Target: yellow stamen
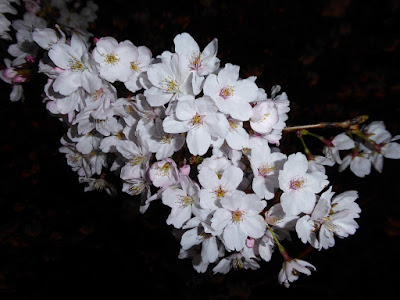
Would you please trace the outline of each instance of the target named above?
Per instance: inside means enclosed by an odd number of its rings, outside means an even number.
[[[165,78],[162,82],[162,87],[165,91],[165,92],[169,93],[173,93],[175,94],[180,92],[180,90],[177,82],[169,76],[167,77],[169,78]]]
[[[201,126],[199,125],[202,125],[204,116],[203,115],[199,115],[197,112],[196,115],[190,120],[189,124],[192,126],[197,128]]]
[[[111,54],[107,54],[105,55],[103,54],[105,57],[104,61],[108,64],[110,64],[114,66],[119,63],[120,59],[120,58],[116,57],[118,56],[118,54],[114,54],[114,52],[109,53]]]
[[[82,72],[88,68],[79,60],[75,57],[72,57],[69,61],[69,66],[71,71],[78,72]]]
[[[129,160],[128,158],[130,165],[135,166],[133,165],[137,165],[141,163],[144,157],[142,155],[136,154],[132,154],[131,156],[130,154]]]
[[[274,170],[274,165],[272,164],[263,163],[258,169],[258,171],[259,175],[264,177],[266,176]]]
[[[139,66],[142,64],[137,61],[133,61],[135,62],[131,62],[131,69],[132,69],[137,72],[140,72],[142,69],[143,68]]]
[[[233,86],[228,85],[224,87],[220,90],[220,97],[223,97],[221,98],[226,99],[232,96],[233,96],[234,89]]]
[[[201,56],[201,52],[197,55],[192,55],[191,60],[189,62],[189,68],[192,70],[196,71],[200,68],[201,64],[200,65]]]
[[[227,192],[228,191],[224,190],[224,188],[220,185],[218,188],[213,191],[214,193],[217,197],[217,198],[221,198],[224,197]]]
[[[194,203],[194,201],[192,197],[186,196],[178,196],[178,201],[177,201],[182,207],[186,207]]]
[[[169,164],[171,163],[165,163],[160,169],[159,167],[159,172],[156,174],[159,176],[167,176],[170,170],[171,165]]]
[[[172,140],[172,136],[171,134],[167,134],[163,136],[158,140],[159,143],[164,144],[170,144]]]
[[[237,211],[232,212],[232,221],[237,224],[243,221],[244,219],[244,215],[247,214],[243,211],[235,210]]]
[[[298,178],[297,176],[295,177],[291,180],[289,184],[289,188],[293,190],[297,190],[303,187],[303,186],[306,181],[306,180],[302,178]]]
[[[229,122],[230,128],[234,130],[235,131],[237,131],[237,129],[239,125],[239,121],[231,118],[230,117]]]

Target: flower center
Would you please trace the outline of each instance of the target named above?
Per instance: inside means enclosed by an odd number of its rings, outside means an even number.
[[[172,140],[172,136],[171,134],[167,134],[163,136],[158,140],[159,143],[164,144],[170,144]]]
[[[236,258],[235,258],[232,263],[233,265],[233,269],[236,270],[241,269],[243,268],[243,264],[241,260],[242,259]]]
[[[211,233],[207,233],[203,231],[199,234],[199,238],[200,238],[204,241],[205,241],[209,240],[212,236],[212,234]]]
[[[82,62],[75,57],[72,57],[69,61],[69,66],[71,70],[71,71],[76,72],[82,72],[86,70],[87,68]]]
[[[234,91],[233,86],[228,85],[224,87],[220,90],[220,92],[219,96],[226,100],[227,99],[232,96]]]
[[[180,90],[177,82],[169,76],[167,77],[169,78],[165,78],[162,82],[162,87],[165,91],[167,93],[173,93],[175,94],[180,92]]]
[[[201,126],[203,122],[204,115],[199,115],[197,112],[194,117],[190,120],[189,124],[193,127],[197,128]]]
[[[116,137],[121,140],[125,139],[125,136],[122,130],[121,130],[117,133]]]
[[[170,165],[171,167],[170,163],[165,163],[160,169],[159,167],[159,172],[156,174],[159,176],[167,176],[170,170]]]
[[[220,185],[218,188],[213,191],[214,193],[217,197],[218,198],[223,198],[227,192],[224,188]]]
[[[71,162],[76,163],[80,160],[82,156],[78,153],[74,153],[74,154],[68,156],[70,157],[68,157]]]
[[[194,201],[192,197],[186,196],[178,196],[178,201],[177,201],[182,207],[186,207],[194,203]]]
[[[120,59],[120,58],[116,57],[119,56],[113,52],[110,53],[105,55],[105,60],[104,58],[105,63],[110,64],[114,66],[119,63]]]
[[[129,161],[130,165],[134,166],[140,164],[142,162],[143,158],[143,156],[138,154],[131,154],[129,158]]]
[[[142,193],[145,187],[143,183],[139,182],[138,182],[134,184],[128,189],[128,193],[131,195],[138,195]]]
[[[109,120],[108,118],[106,119],[95,119],[94,124],[95,122],[96,127],[101,126],[106,127],[108,124]]]
[[[104,94],[104,92],[102,88],[99,88],[101,89],[95,91],[92,95],[90,99],[94,102],[98,100],[100,96]]]
[[[134,105],[127,105],[125,106],[124,106],[126,113],[127,113],[132,116],[134,115],[135,110],[133,106]]]
[[[201,60],[200,62],[201,56],[201,51],[198,55],[194,54],[193,56],[192,54],[191,60],[189,62],[189,69],[195,71],[197,71],[201,66]]]
[[[239,126],[239,121],[231,118],[230,117],[228,121],[230,126],[230,127],[233,131],[237,131],[237,129]]]
[[[137,61],[133,61],[135,62],[131,62],[131,69],[132,69],[137,72],[140,72],[142,69],[143,68],[139,66],[142,64]]]
[[[296,190],[298,190],[303,187],[306,181],[306,180],[300,177],[300,178],[296,176],[290,181],[289,185],[289,189]]]
[[[106,185],[104,180],[97,180],[94,184],[94,186],[93,186],[95,190],[99,191],[103,191]]]
[[[261,176],[265,177],[274,170],[274,166],[273,164],[263,163],[258,169],[258,174]]]
[[[232,212],[232,220],[235,224],[239,224],[240,223],[244,220],[244,215],[247,214],[243,211],[235,210],[237,211]]]
[[[89,153],[89,157],[92,158],[98,155],[99,154],[98,151],[94,150]]]

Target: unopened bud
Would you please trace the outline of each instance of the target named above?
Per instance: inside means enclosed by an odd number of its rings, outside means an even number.
[[[12,79],[18,74],[16,70],[14,68],[10,67],[5,69],[4,68],[3,75],[4,77],[8,79]]]
[[[186,164],[184,165],[181,167],[180,166],[179,172],[184,175],[187,175],[188,176],[190,172],[190,166]]]
[[[25,57],[25,60],[29,63],[35,63],[36,59],[36,57],[31,55],[29,55]]]
[[[22,83],[26,81],[26,77],[25,77],[22,75],[17,75],[12,79],[13,83]]]

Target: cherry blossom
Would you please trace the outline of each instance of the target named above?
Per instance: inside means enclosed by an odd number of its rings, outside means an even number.
[[[309,164],[305,155],[299,152],[294,154],[289,155],[288,159],[285,163],[282,170],[279,174],[278,178],[279,180],[279,186],[283,192],[281,196],[281,202],[284,212],[289,215],[297,215],[300,213],[311,213],[316,201],[316,193],[321,192],[324,187],[328,184],[327,176],[319,171],[308,173]]]
[[[146,97],[148,102],[151,106],[161,106],[184,95],[189,95],[193,94],[193,90],[190,78],[190,71],[187,67],[186,62],[186,58],[175,53],[169,56],[165,56],[161,63],[151,64],[147,72],[148,79],[153,86],[143,92]]]
[[[299,219],[296,225],[296,231],[299,237],[304,243],[308,242],[315,248],[321,250],[322,248],[326,249],[335,245],[334,235],[343,238],[355,233],[356,229],[358,228],[358,224],[354,221],[354,217],[358,217],[358,215],[353,213],[351,210],[343,209],[332,213],[332,208],[331,199],[334,194],[330,188],[321,195],[311,215],[305,215]],[[345,197],[341,196],[341,200],[346,198],[347,194]],[[353,205],[355,205],[354,200],[351,198]]]
[[[88,52],[88,48],[86,42],[77,34],[73,34],[69,45],[61,42],[56,44],[49,50],[48,54],[50,58],[55,64],[58,67],[64,70],[63,72],[58,75],[54,82],[53,87],[55,91],[67,96],[75,91],[80,87],[83,87],[88,93],[92,93],[101,88],[101,80],[98,75],[94,62]]]
[[[252,184],[253,191],[261,198],[269,200],[274,197],[275,189],[279,187],[278,176],[280,171],[283,167],[283,165],[286,160],[286,155],[278,152],[271,153],[271,149],[267,146],[265,147],[256,147],[251,150],[251,156],[250,160],[251,166],[254,176]]]
[[[241,121],[245,121],[249,120],[252,114],[252,108],[250,103],[256,99],[257,95],[257,85],[250,79],[239,79],[239,66],[230,64],[226,64],[224,68],[219,71],[218,75],[210,74],[205,81],[203,90],[205,95],[210,96],[217,106],[220,111],[231,116],[233,118]]]
[[[367,143],[366,147],[372,150],[370,158],[373,165],[376,170],[381,173],[383,168],[383,158],[396,159],[400,159],[400,144],[394,142],[400,138],[400,136],[393,137],[388,130],[387,132],[385,125],[383,121],[374,121],[369,124],[363,128],[363,134],[376,143],[373,145]]]
[[[233,268],[234,270],[245,269],[250,269],[254,270],[260,268],[260,266],[255,260],[251,259],[249,260],[244,257],[241,253],[234,253],[225,258],[221,259],[218,263],[213,269],[214,274],[219,273],[226,274]]]
[[[167,158],[160,161],[153,163],[149,170],[149,177],[153,185],[160,188],[165,188],[178,183],[179,181],[179,175],[177,167],[175,161],[169,158]]]
[[[243,179],[243,171],[238,167],[230,164],[217,169],[218,168],[212,168],[204,167],[199,171],[198,178],[202,188],[200,192],[200,204],[202,208],[209,209],[215,209],[221,206],[221,201],[226,198],[230,196],[237,191],[237,188]]]
[[[166,133],[163,129],[162,120],[157,118],[154,132],[153,136],[149,134],[150,138],[146,140],[148,147],[149,151],[156,154],[156,159],[161,160],[169,157],[182,148],[185,142],[185,137],[181,134],[176,134]]]
[[[122,167],[120,176],[123,180],[127,180],[137,178],[141,178],[142,171],[147,169],[149,164],[149,160],[150,154],[146,148],[141,146],[136,145],[133,141],[128,140],[124,140],[117,144],[116,147],[118,151],[126,160],[125,165]]]
[[[183,133],[187,132],[186,141],[188,147],[191,154],[196,155],[205,155],[211,144],[211,136],[224,137],[228,129],[229,124],[225,116],[221,113],[219,113],[217,108],[209,97],[202,97],[194,100],[193,96],[188,96],[181,99],[177,105],[175,113],[165,118],[163,122],[163,128],[166,133]]]
[[[183,229],[187,229],[183,234],[181,238],[181,245],[184,250],[188,250],[197,245],[201,245],[201,256],[202,260],[211,263],[215,262],[219,256],[219,240],[216,233],[208,224],[204,222],[205,220],[199,217],[192,217],[183,227]]]
[[[11,40],[11,37],[8,32],[10,29],[11,22],[3,15],[6,13],[13,14],[13,15],[17,14],[17,10],[11,5],[11,1],[1,0],[0,3],[0,38],[8,40]]]
[[[355,147],[355,142],[345,133],[340,133],[332,139],[328,145],[324,147],[323,151],[326,157],[330,158],[335,162],[341,165],[342,161],[342,160],[340,156],[340,150],[347,150],[351,149]]]
[[[225,139],[228,145],[233,149],[237,150],[241,150],[247,146],[249,142],[249,135],[247,131],[243,128],[243,122],[230,117],[228,118],[229,126],[228,131],[225,137]]]
[[[308,276],[311,275],[311,270],[317,270],[314,266],[307,262],[303,260],[297,259],[289,259],[291,260],[286,260],[283,264],[281,271],[279,272],[278,279],[279,283],[283,285],[287,288],[290,286],[290,283],[298,279],[300,274],[301,273],[302,273]]]
[[[227,197],[221,200],[221,207],[216,210],[211,221],[211,226],[216,230],[223,230],[222,237],[225,245],[228,250],[232,250],[241,251],[245,246],[246,240],[248,236],[255,238],[259,238],[264,235],[266,227],[263,217],[258,214],[266,207],[266,202],[262,200],[255,194],[246,194],[240,191],[236,191],[231,197]]]
[[[0,36],[8,46],[5,54],[13,56],[12,60],[6,58],[0,76],[11,88],[10,101],[24,99],[23,86],[39,73],[46,78],[43,100],[49,113],[59,119],[66,127],[59,151],[65,155],[68,164],[77,175],[85,191],[103,191],[113,196],[119,187],[126,197],[138,200],[139,212],[146,212],[151,202],[158,200],[171,210],[165,222],[172,227],[181,247],[178,258],[191,258],[194,270],[204,274],[211,264],[212,272],[226,274],[231,270],[260,268],[260,261],[270,261],[276,248],[285,260],[277,280],[287,288],[302,273],[308,275],[316,268],[306,261],[290,258],[281,242],[292,242],[293,237],[319,250],[335,246],[335,238],[344,238],[356,233],[361,210],[357,202],[359,192],[352,190],[336,194],[328,183],[328,167],[338,164],[340,173],[348,167],[356,176],[363,177],[370,174],[372,166],[381,173],[384,158],[400,159],[399,135],[393,137],[381,120],[364,125],[366,115],[343,122],[324,122],[312,125],[286,126],[290,101],[279,85],[273,85],[270,96],[255,83],[256,77],[240,78],[240,67],[229,62],[221,68],[217,57],[218,39],[211,40],[202,51],[192,36],[186,32],[176,35],[173,41],[175,52],[165,51],[153,58],[150,49],[145,46],[137,46],[129,40],[119,42],[113,37],[94,38],[86,29],[96,18],[97,5],[92,1],[76,3],[71,11],[67,1],[55,0],[49,2],[26,0],[20,9],[22,18],[10,22],[3,14],[18,14],[9,1],[0,0]],[[284,133],[298,132],[306,153],[285,154],[279,146]],[[308,134],[323,142],[322,155],[309,150],[303,137]],[[331,140],[310,132],[312,128],[326,128],[344,129]],[[43,20],[51,11],[52,20]],[[120,185],[110,183],[120,180]]]
[[[350,166],[350,170],[357,176],[362,178],[370,174],[371,170],[371,162],[369,150],[368,152],[358,152],[355,148],[351,153],[345,156],[339,166],[339,172],[343,172],[346,168]]]
[[[95,48],[92,53],[94,60],[98,63],[99,75],[103,78],[112,83],[117,80],[125,82],[136,73],[135,69],[139,70],[139,64],[137,61],[139,55],[138,48],[129,41],[118,42],[114,37],[103,37],[98,40]],[[147,63],[148,66],[149,61]]]
[[[206,76],[216,71],[219,67],[220,60],[216,57],[218,45],[217,39],[213,39],[201,52],[197,43],[190,34],[186,33],[182,33],[177,35],[174,39],[175,51],[179,56],[183,56],[186,60],[187,67],[192,74],[192,87],[195,95],[199,94]]]
[[[132,92],[135,92],[148,85],[147,80],[148,82],[147,75],[147,71],[151,63],[152,59],[152,54],[149,48],[143,46],[139,46],[134,54],[135,54],[134,60],[130,61],[130,65],[133,72],[128,79],[129,80],[124,81],[126,88]]]

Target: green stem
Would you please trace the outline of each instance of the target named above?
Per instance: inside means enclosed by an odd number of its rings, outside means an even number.
[[[374,141],[363,134],[358,130],[356,130],[351,132],[360,138],[363,139],[372,145],[372,146],[376,151],[380,153],[381,147]]]
[[[285,261],[289,260],[291,259],[285,249],[281,244],[273,231],[269,225],[267,223],[267,227],[269,231],[270,231],[272,236],[274,240],[276,245],[277,245],[279,250]]]
[[[308,131],[306,130],[302,130],[297,133],[297,136],[301,141],[304,148],[305,154],[306,154],[308,159],[311,160],[315,159],[314,158],[314,157],[309,149],[306,144],[303,137],[304,133],[307,134],[308,134]]]

